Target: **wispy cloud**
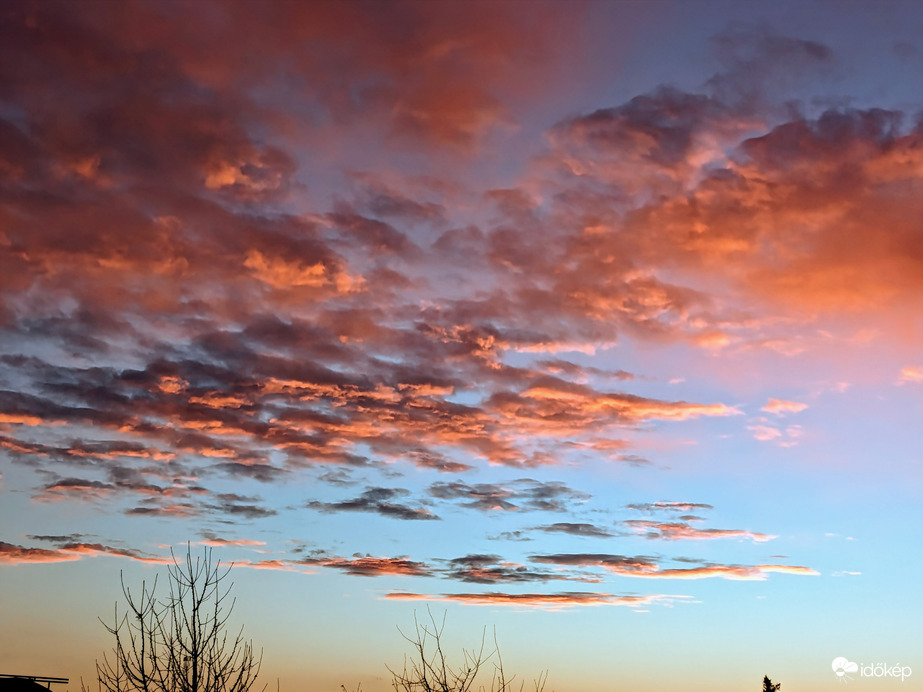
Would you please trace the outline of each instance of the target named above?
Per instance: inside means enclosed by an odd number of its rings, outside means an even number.
[[[62,562],[68,562],[80,560],[84,557],[94,557],[105,555],[128,558],[136,561],[160,564],[172,564],[172,558],[159,557],[147,555],[136,550],[109,546],[97,543],[84,543],[72,542],[64,543],[55,549],[31,548],[0,542],[0,563],[16,564]]]
[[[510,606],[551,610],[580,606],[598,606],[602,605],[623,606],[637,609],[654,604],[672,605],[673,603],[693,600],[691,596],[677,595],[655,594],[641,596],[633,595],[619,596],[607,593],[584,592],[534,593],[506,593],[496,592],[474,593],[459,593],[432,595],[404,592],[391,592],[384,597],[390,600],[414,600],[455,602],[469,605],[492,606]]]
[[[624,524],[634,531],[650,539],[677,540],[700,540],[707,539],[740,538],[750,539],[755,542],[765,542],[778,537],[776,536],[744,530],[720,529],[702,529],[694,527],[686,522],[658,522],[642,520],[625,520]]]
[[[670,501],[659,501],[661,502],[643,503],[636,503],[628,504],[627,508],[640,511],[649,512],[663,511],[676,512],[684,512],[686,513],[699,510],[709,510],[714,509],[712,505],[701,503],[697,503]]]
[[[812,568],[801,566],[762,564],[758,565],[710,564],[689,568],[663,568],[655,557],[635,557],[607,554],[577,553],[571,554],[531,555],[529,559],[533,562],[574,566],[601,567],[614,574],[627,577],[659,579],[680,579],[693,580],[709,578],[718,578],[734,580],[763,581],[771,573],[816,576],[820,573]]]
[[[211,547],[231,546],[244,547],[256,547],[265,546],[267,542],[248,539],[230,539],[220,537],[210,532],[203,532],[203,540],[199,543]]]
[[[262,570],[274,570],[276,571],[310,573],[310,571],[302,569],[293,561],[278,559],[264,559],[266,560],[242,561],[235,561],[234,565],[244,567]]]

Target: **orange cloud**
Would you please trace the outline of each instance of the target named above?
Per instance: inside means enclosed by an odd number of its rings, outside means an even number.
[[[15,414],[0,412],[0,424],[7,424],[33,426],[37,426],[47,422],[38,417],[29,415]]]
[[[188,399],[189,403],[196,404],[200,404],[215,408],[237,408],[249,404],[248,400],[241,396],[229,395],[225,395],[215,392],[202,396],[195,396]]]
[[[164,557],[155,557],[145,556],[133,550],[115,548],[99,544],[89,544],[81,543],[79,544],[67,544],[61,547],[62,551],[93,557],[101,555],[109,555],[128,558],[136,561],[159,564],[172,564],[173,559]]]
[[[550,404],[565,406],[570,409],[589,413],[610,412],[630,418],[657,418],[671,420],[684,420],[701,416],[727,416],[741,413],[737,409],[723,404],[689,404],[685,402],[666,402],[625,395],[605,394],[597,394],[589,390],[584,390],[575,388],[565,389],[536,386],[526,390],[522,395],[543,405]]]
[[[110,547],[101,544],[71,543],[64,544],[56,549],[25,548],[7,543],[0,542],[0,563],[16,564],[35,563],[67,562],[79,560],[85,556],[94,557],[105,555],[128,558],[136,561],[160,564],[172,564],[172,559],[168,558],[147,556],[133,550]]]
[[[312,558],[301,561],[305,564],[317,564],[322,566],[340,570],[348,574],[359,576],[378,576],[387,575],[410,576],[429,576],[433,573],[424,563],[414,562],[404,558],[377,558],[369,556],[364,557],[342,558]]]
[[[0,563],[11,564],[64,562],[80,560],[81,556],[77,553],[58,550],[35,548],[27,548],[6,543],[0,541]]]
[[[709,93],[687,93],[659,88],[623,104],[566,120],[553,127],[550,160],[559,167],[555,187],[569,190],[559,212],[573,224],[566,234],[575,240],[592,228],[592,243],[574,243],[555,265],[573,267],[573,272],[557,270],[557,288],[581,299],[587,315],[631,316],[630,324],[656,337],[687,340],[708,347],[728,347],[736,343],[782,344],[767,322],[754,318],[753,306],[758,300],[760,317],[801,321],[861,315],[875,324],[890,324],[910,313],[923,287],[915,220],[923,214],[923,202],[911,192],[921,177],[920,128],[903,126],[907,114],[881,109],[828,111],[813,119],[799,117],[771,126]],[[639,264],[664,274],[677,269],[685,273],[685,287],[644,291],[636,284]],[[624,194],[621,206],[598,192],[597,186]],[[714,301],[730,304],[748,313],[716,310]],[[714,266],[721,266],[721,282],[713,282]]]
[[[294,571],[299,571],[306,574],[311,572],[299,569],[291,562],[283,560],[273,559],[259,561],[244,561],[234,562],[234,566],[239,566],[265,570]]]
[[[349,293],[360,289],[362,285],[362,278],[350,276],[336,267],[331,268],[322,261],[307,266],[295,261],[268,257],[258,250],[251,250],[242,265],[252,271],[259,280],[279,289],[316,288],[332,288],[339,293]]]
[[[923,366],[906,366],[901,371],[900,376],[898,384],[923,382]]]

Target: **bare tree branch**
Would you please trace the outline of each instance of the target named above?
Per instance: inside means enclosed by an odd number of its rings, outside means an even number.
[[[392,677],[392,686],[396,692],[471,692],[472,688],[491,692],[515,692],[512,686],[515,676],[506,678],[494,630],[494,649],[486,651],[486,627],[483,632],[480,644],[476,648],[462,650],[462,661],[454,668],[448,664],[442,645],[442,637],[445,626],[445,613],[441,622],[437,622],[431,611],[427,608],[430,623],[421,624],[414,612],[414,629],[412,635],[406,634],[398,627],[400,634],[411,646],[413,653],[409,658],[406,654],[400,672],[386,666]],[[489,660],[494,664],[489,687],[474,687],[480,673]],[[547,680],[547,672],[542,672],[534,682],[534,692],[542,692]],[[520,683],[519,692],[523,691],[524,683]]]
[[[243,640],[243,628],[231,640],[226,628],[236,601],[228,596],[234,583],[226,583],[230,567],[213,560],[211,548],[205,548],[203,556],[193,559],[189,545],[182,562],[171,553],[174,562],[168,569],[168,595],[159,601],[156,596],[157,579],[148,590],[146,582],[142,582],[140,593],[133,593],[121,578],[122,592],[128,608],[120,617],[117,604],[111,626],[101,620],[107,631],[115,637],[115,647],[96,664],[100,690],[104,692],[247,692],[254,683],[259,672],[263,653],[256,655],[251,642]]]

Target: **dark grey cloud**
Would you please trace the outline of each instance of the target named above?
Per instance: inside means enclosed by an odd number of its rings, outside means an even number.
[[[414,463],[417,467],[431,469],[448,473],[460,473],[472,470],[474,466],[453,460],[446,456],[432,451],[420,450],[406,453],[406,457]]]
[[[318,475],[318,480],[334,485],[347,486],[354,485],[358,482],[353,479],[350,468],[332,467],[325,470]]]
[[[529,561],[545,564],[554,564],[570,566],[600,566],[613,569],[632,571],[636,570],[643,571],[659,569],[659,558],[648,556],[627,556],[618,554],[596,553],[565,553],[563,554],[538,554],[529,556]]]
[[[248,519],[255,519],[268,517],[278,514],[276,510],[260,505],[254,503],[260,499],[252,496],[243,496],[232,493],[222,493],[214,496],[219,501],[214,504],[206,505],[209,509],[218,511],[222,513],[234,516],[241,516]]]
[[[718,98],[736,107],[752,111],[771,102],[780,91],[791,89],[823,76],[828,79],[834,75],[835,55],[829,47],[819,42],[781,35],[767,25],[735,24],[711,39],[711,45],[723,68],[707,82],[706,88]]]
[[[433,576],[434,572],[427,564],[410,560],[405,557],[387,557],[381,558],[368,555],[355,554],[350,558],[344,558],[325,555],[320,555],[304,558],[298,561],[299,564],[316,565],[339,570],[347,574],[355,576],[373,577],[393,575],[404,576]]]
[[[59,544],[74,543],[79,543],[85,536],[84,534],[74,533],[75,534],[59,535],[28,535],[26,537],[32,540],[37,540]]]
[[[367,174],[353,174],[353,179],[362,186],[357,196],[357,206],[368,210],[374,217],[407,223],[424,223],[437,227],[442,226],[446,220],[446,207],[434,201],[414,199]]]
[[[369,487],[359,497],[334,503],[315,501],[310,501],[305,504],[307,508],[327,513],[345,511],[374,513],[393,518],[407,520],[436,520],[441,519],[426,508],[409,506],[391,501],[396,498],[406,496],[410,494],[408,490],[400,488]]]
[[[564,482],[542,482],[530,479],[519,479],[506,483],[488,483],[470,484],[463,482],[438,482],[431,485],[427,491],[435,498],[447,500],[468,500],[460,503],[462,506],[485,511],[566,511],[569,503],[582,502],[590,498],[589,494],[569,488]]]
[[[404,259],[413,259],[419,255],[420,250],[407,236],[388,223],[372,218],[368,218],[356,213],[341,203],[334,212],[328,215],[327,219],[344,233],[345,239],[367,246],[370,252],[377,253],[391,253],[398,254]]]
[[[468,583],[490,584],[495,583],[520,583],[558,581],[562,580],[573,581],[599,581],[582,575],[540,569],[504,561],[499,555],[485,554],[472,554],[446,561],[447,566],[441,573],[447,578]]]
[[[635,454],[620,454],[615,458],[619,461],[635,466],[643,466],[650,465],[651,461],[645,457]]]
[[[186,502],[179,502],[160,505],[156,504],[148,506],[138,506],[126,509],[124,513],[129,516],[158,516],[183,518],[200,515],[204,509],[201,506]]]
[[[549,533],[564,533],[577,536],[594,537],[611,537],[615,534],[606,529],[593,524],[585,523],[579,523],[559,522],[554,524],[535,527],[535,530],[540,530]]]
[[[527,542],[535,540],[530,537],[523,531],[519,530],[514,531],[505,531],[493,536],[488,536],[488,540],[498,540],[518,542]]]
[[[428,492],[434,497],[448,500],[463,499],[469,500],[462,505],[484,511],[507,510],[515,510],[519,508],[509,500],[513,495],[512,491],[502,485],[483,483],[471,485],[461,481],[457,482],[438,482],[431,485]]]
[[[249,464],[234,462],[227,462],[214,465],[215,469],[224,472],[233,477],[242,477],[251,478],[265,483],[276,482],[289,473],[288,469],[278,467],[263,463]]]

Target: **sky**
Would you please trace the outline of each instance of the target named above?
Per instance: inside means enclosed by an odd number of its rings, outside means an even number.
[[[496,635],[505,670],[527,683],[547,671],[547,690],[741,692],[758,689],[767,674],[787,692],[915,689],[923,675],[923,434],[923,4],[916,2],[103,2],[63,3],[6,1],[0,13],[0,673],[68,677],[56,692],[95,686],[95,663],[113,644],[103,625],[121,598],[120,577],[136,588],[163,573],[172,553],[207,551],[233,567],[234,625],[264,653],[258,689],[384,692],[408,648],[415,618],[445,620],[444,647],[451,655]],[[872,674],[884,664],[913,671],[905,680]],[[859,668],[840,677],[831,663],[842,656]]]

